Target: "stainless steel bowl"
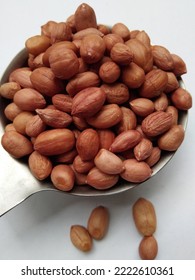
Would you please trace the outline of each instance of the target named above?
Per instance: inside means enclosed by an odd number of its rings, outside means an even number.
[[[2,215],[12,208],[20,203],[31,195],[37,192],[42,191],[60,191],[53,187],[51,182],[46,180],[43,182],[36,180],[31,173],[26,163],[21,160],[17,160],[13,158],[0,146],[1,162],[0,191],[0,216]],[[86,186],[75,186],[73,190],[65,194],[81,196],[104,196],[116,194],[126,191],[138,185],[134,183],[125,182],[121,180],[117,185],[109,189],[102,191],[97,190],[93,188]],[[18,53],[11,62],[4,73],[1,80],[1,84],[2,84],[8,81],[9,74],[16,68],[24,66],[27,60],[27,54],[24,48],[23,50]],[[152,177],[164,167],[171,159],[176,152],[168,152],[163,154],[160,160],[153,168]],[[1,112],[0,133],[1,137],[3,135],[4,129],[6,122],[3,111],[7,103],[2,97],[1,99],[0,108]],[[179,119],[179,123],[183,125],[184,129],[186,129],[188,117],[188,111],[180,112]],[[181,78],[179,81],[182,88],[186,88]]]

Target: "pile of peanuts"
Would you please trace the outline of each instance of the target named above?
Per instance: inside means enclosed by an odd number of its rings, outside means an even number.
[[[70,191],[75,187],[86,185],[99,190],[104,190],[115,186],[119,180],[137,183],[147,180],[152,175],[152,168],[160,159],[163,151],[176,151],[184,139],[184,129],[178,121],[178,117],[181,112],[190,109],[192,105],[192,98],[189,92],[181,87],[179,81],[180,77],[187,72],[185,62],[178,55],[170,53],[164,46],[152,45],[148,35],[145,31],[131,30],[123,23],[116,23],[111,27],[101,24],[97,24],[96,14],[92,7],[83,3],[76,10],[65,22],[58,22],[50,21],[41,26],[41,34],[28,38],[24,44],[28,55],[27,64],[10,72],[9,80],[0,86],[0,95],[10,101],[3,112],[9,122],[6,126],[1,141],[3,147],[14,158],[28,158],[28,165],[33,175],[39,180],[50,178],[55,188],[64,191]]]

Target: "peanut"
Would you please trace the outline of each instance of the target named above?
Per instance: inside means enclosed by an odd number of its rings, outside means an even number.
[[[94,162],[97,168],[99,168],[101,171],[106,173],[107,174],[117,174],[121,173],[123,169],[124,169],[122,160],[116,155],[113,153],[105,149],[100,149],[94,160]]]
[[[75,19],[75,27],[77,31],[79,31],[85,29],[89,27],[97,28],[97,24],[95,10],[94,12],[93,8],[88,5],[84,3],[80,5],[75,12],[74,21]]]
[[[7,131],[7,133],[6,131],[2,137],[1,142],[1,143],[4,149],[12,156],[16,158],[20,158],[24,156],[28,155],[33,151],[33,147],[32,144],[26,137],[19,133],[15,131]]]
[[[76,147],[77,151],[80,156],[82,160],[86,161],[91,160],[93,160],[97,153],[98,153],[99,147],[99,139],[98,134],[94,129],[90,128],[89,128],[87,129],[86,129],[79,135],[77,140],[76,143]]]
[[[36,35],[26,40],[25,44],[26,46],[26,48],[30,54],[37,55],[45,51],[50,45],[50,40],[47,36],[43,35]]]
[[[124,170],[120,173],[120,176],[127,181],[135,183],[139,183],[144,181],[151,177],[152,171],[148,164],[146,162],[142,161],[137,161],[137,160],[133,158],[134,159],[128,159],[123,161]]]
[[[96,189],[101,190],[108,189],[112,187],[118,182],[119,178],[120,177],[116,174],[107,174],[101,171],[96,167],[93,167],[87,175],[86,182],[88,184]]]
[[[28,161],[29,167],[34,176],[39,180],[43,180],[47,178],[50,174],[52,170],[52,164],[51,160],[47,157],[42,155],[36,151],[34,151],[29,157]]]
[[[142,235],[147,236],[151,236],[156,230],[156,223],[157,223],[156,219],[156,215],[154,207],[152,203],[148,200],[143,198],[140,198],[134,203],[133,208],[133,216],[135,224],[138,230]]]
[[[146,260],[151,260],[155,259],[158,252],[158,245],[156,239],[155,240],[154,236],[146,236],[148,237],[143,237],[142,241],[140,242],[139,249],[139,254],[141,258],[141,259]]]
[[[39,134],[35,140],[34,146],[34,150],[38,151],[39,152],[43,155],[57,155],[69,151],[74,147],[75,143],[75,139],[74,135],[72,131],[66,128],[62,129],[57,129],[47,130]]]
[[[76,248],[82,251],[86,252],[91,250],[92,246],[92,239],[89,233],[85,227],[80,225],[72,225],[70,231],[70,237],[72,242]]]
[[[60,190],[65,191],[70,191],[74,186],[74,182],[75,178],[74,173],[71,167],[67,165],[63,164],[59,164],[54,167],[51,172],[51,180],[55,187]]]
[[[90,216],[88,220],[87,227],[88,231],[93,238],[97,240],[101,240],[106,234],[108,229],[109,223],[109,213],[107,208],[103,206],[99,206],[95,208],[94,208],[90,215]]]

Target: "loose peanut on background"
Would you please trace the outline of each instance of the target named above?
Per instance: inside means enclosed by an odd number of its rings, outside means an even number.
[[[158,251],[158,245],[157,241],[154,236],[154,234],[156,230],[157,224],[157,220],[154,205],[148,200],[144,198],[139,198],[133,205],[132,209],[134,222],[136,227],[139,232],[143,237],[140,243],[138,248],[139,254],[141,259],[146,260],[152,260],[156,258]]]
[[[108,189],[114,186],[121,180],[138,183],[145,181],[152,175],[152,168],[158,162],[165,151],[175,151],[182,143],[185,135],[183,128],[179,122],[179,117],[182,111],[188,111],[192,106],[192,96],[188,91],[180,87],[179,77],[187,72],[185,63],[181,57],[176,54],[172,54],[167,48],[156,44],[152,45],[150,38],[144,30],[130,30],[126,24],[119,22],[110,27],[99,23],[92,7],[84,3],[77,7],[72,15],[64,22],[49,21],[41,26],[40,33],[28,38],[25,43],[27,54],[27,64],[12,71],[7,81],[0,88],[0,94],[8,103],[5,108],[4,113],[10,126],[6,126],[6,131],[1,140],[2,144],[6,151],[16,158],[29,157],[29,166],[32,172],[40,180],[50,177],[55,187],[68,192],[77,185],[87,184],[91,187],[100,190]],[[50,163],[48,168],[42,169],[42,174],[38,173],[37,167],[41,166],[41,162]],[[70,178],[66,182],[64,173]]]

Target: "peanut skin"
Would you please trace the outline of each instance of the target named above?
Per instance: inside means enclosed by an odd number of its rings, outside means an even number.
[[[94,239],[99,240],[103,239],[107,232],[109,224],[109,213],[107,208],[103,206],[99,206],[95,208],[94,208],[90,215],[89,220],[88,218],[87,228],[90,234]]]
[[[79,31],[88,28],[92,27],[93,28],[97,28],[97,24],[95,11],[94,11],[92,7],[91,7],[85,3],[84,3],[80,5],[75,12],[74,16],[75,26],[77,31]]]
[[[15,158],[20,158],[24,156],[28,155],[33,151],[33,147],[32,144],[26,137],[19,133],[15,131],[7,131],[7,133],[6,131],[2,137],[1,142],[1,143],[4,149],[11,155]]]
[[[143,198],[139,198],[135,203],[133,206],[133,216],[135,224],[138,230],[142,235],[147,236],[152,236],[156,229],[157,220],[156,222],[156,215],[154,207],[152,203],[148,200]]]

